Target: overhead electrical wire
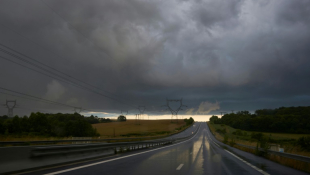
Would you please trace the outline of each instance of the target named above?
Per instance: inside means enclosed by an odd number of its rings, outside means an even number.
[[[11,48],[0,43],[0,46],[5,47],[5,48],[10,50],[23,56],[35,62],[44,66],[57,72],[75,80],[79,82],[83,83],[87,85],[95,88],[106,92],[111,94],[112,95],[117,96],[109,92],[96,87],[90,84],[78,79],[74,78],[74,77],[67,74],[54,68],[36,60],[26,55]],[[0,51],[1,51],[7,54],[15,57],[20,60],[32,65],[38,68],[48,72],[52,74],[55,74],[49,70],[46,69],[38,66],[38,65],[31,63],[33,62],[28,61],[25,59],[21,57],[15,55],[1,48],[0,47]],[[67,80],[69,79],[60,75],[57,76],[62,76],[60,77],[69,81],[71,81],[72,80]]]
[[[68,83],[82,89],[90,91],[97,94],[121,103],[137,109],[137,108],[130,103],[131,104],[121,101],[121,100],[114,97],[109,96],[96,91],[88,87],[83,86],[71,80],[69,80],[72,79],[79,82],[96,89],[110,94],[114,96],[117,96],[114,94],[97,87],[78,79],[65,73],[45,64],[40,62],[35,59],[32,58],[9,47],[2,44],[0,44],[3,47],[21,55],[37,63],[35,64],[8,51],[0,48],[0,52],[1,51],[20,60],[33,66],[44,71],[49,73],[49,74],[42,72],[24,65],[13,61],[11,60],[0,56],[2,58],[19,65],[27,68],[38,73],[60,80],[60,81]],[[64,21],[72,28],[82,36],[89,42],[96,46],[89,38],[79,31],[70,23],[66,20],[59,14],[48,4],[42,0],[40,1],[43,3],[52,11]],[[35,42],[15,31],[11,29],[14,32],[22,36],[33,43],[51,52],[51,51],[45,48],[41,45]],[[44,66],[52,70],[57,72],[59,74],[56,74],[45,68],[42,68],[42,66],[38,66],[37,64],[43,65]],[[104,52],[109,58],[113,58],[105,52]],[[65,78],[67,77],[62,76],[65,75],[71,79]],[[10,29],[9,27],[5,26],[5,27]],[[53,75],[48,75],[51,74]],[[52,77],[55,76],[57,77]]]
[[[0,56],[0,58],[4,59],[11,62],[27,68],[38,73],[40,73],[46,76],[48,76],[70,84],[82,89],[90,91],[97,94],[113,100],[126,105],[136,108],[136,107],[130,104],[119,100],[113,97],[111,97],[109,96],[96,91],[88,87],[86,87],[71,80],[63,76],[56,74],[55,73],[44,68],[41,67],[43,66],[40,66],[21,57],[13,53],[3,49],[4,48],[0,48],[0,51],[9,55],[13,57],[31,65],[37,68],[49,73],[49,74],[39,71],[24,65],[11,60],[2,56]],[[24,57],[29,58],[31,58],[30,57],[12,49],[6,46],[5,47],[10,49],[12,51],[24,56]],[[2,44],[0,44],[1,46],[5,46]],[[53,75],[48,75],[51,74]]]
[[[20,98],[31,100],[35,101],[44,102],[50,104],[58,105],[60,104],[55,104],[52,102],[43,101],[38,99],[30,98],[18,95],[14,94],[12,94],[4,92],[0,92],[2,94],[13,96]]]
[[[0,89],[11,92],[22,95],[33,98],[38,99],[43,101],[52,103],[57,104],[63,106],[69,107],[71,108],[75,108],[75,106],[68,105],[63,103],[57,102],[42,98],[31,95],[30,95],[23,93],[12,90],[6,88],[0,87]]]
[[[110,94],[119,98],[118,96],[110,92],[97,87],[90,84],[74,77],[63,72],[50,66],[38,61],[37,60],[32,58],[9,47],[5,45],[0,43],[1,46],[13,51],[30,59],[36,62],[37,63],[47,67],[48,68],[60,73],[79,82],[83,83],[87,85]],[[24,36],[18,32],[7,26],[2,24],[0,24],[1,25],[5,27],[11,31],[14,31],[12,32],[16,33],[21,36],[27,40],[28,40],[38,46],[41,47],[46,50],[53,54],[62,59],[64,59],[64,58],[57,54],[53,52],[39,44]]]

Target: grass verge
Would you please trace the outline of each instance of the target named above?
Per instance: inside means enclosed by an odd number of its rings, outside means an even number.
[[[217,124],[212,124],[208,121],[207,123],[211,131],[216,138],[218,140],[222,142],[224,141],[224,134],[219,134],[219,132],[223,131],[223,129],[227,129],[225,134],[230,138],[235,138],[235,142],[240,144],[252,146],[255,146],[256,144],[254,141],[250,140],[242,140],[242,138],[246,138],[250,135],[249,131],[242,131],[244,132],[248,132],[249,134],[244,134],[245,137],[238,137],[234,134],[231,133],[236,133],[236,129],[233,128],[225,125]],[[263,156],[263,157],[270,160],[292,168],[296,169],[310,173],[310,163],[297,160],[272,154],[267,154]],[[248,148],[241,146],[235,144],[235,145],[232,146],[240,150],[248,152],[254,154],[257,152],[253,149]],[[279,138],[279,136],[286,139],[289,138],[296,137],[297,134],[274,134],[277,136],[274,136]],[[304,153],[300,155],[304,155],[308,156],[310,154],[307,152],[302,152]],[[266,133],[270,135],[272,133]],[[296,150],[293,154],[295,153],[296,155]],[[298,153],[300,154],[300,150]]]

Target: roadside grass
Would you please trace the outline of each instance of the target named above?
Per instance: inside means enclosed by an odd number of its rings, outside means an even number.
[[[304,150],[299,147],[301,146],[296,145],[295,142],[301,137],[305,136],[309,136],[309,134],[298,134],[282,133],[278,133],[260,132],[264,134],[264,136],[268,137],[282,147],[286,153],[296,154],[310,157],[310,152]],[[256,146],[257,142],[255,140],[251,139],[251,135],[252,131],[247,131],[236,129],[226,125],[220,124],[211,124],[209,121],[208,124],[211,130],[214,134],[215,136],[218,140],[223,141],[224,139],[224,134],[219,134],[219,133],[215,131],[219,129],[221,130],[226,129],[226,135],[227,135],[229,139],[235,139],[235,143],[251,146]],[[237,135],[232,133],[236,132],[242,133],[242,135]]]
[[[136,137],[157,136],[163,136],[177,132],[182,130],[186,128],[185,125],[187,124],[182,120],[178,120],[178,123],[175,119],[171,124],[171,120],[140,120],[137,124],[136,120],[128,120],[125,122],[119,122],[101,123],[93,124],[92,126],[97,129],[97,131],[101,136],[99,137],[104,138],[109,138],[114,137],[118,138],[129,137]]]
[[[300,134],[280,133],[260,132],[261,133],[268,138],[275,141],[275,143],[279,144],[281,147],[285,148],[286,152],[303,155],[307,154],[307,156],[310,156],[310,152],[309,154],[306,152],[299,149],[298,148],[298,147],[294,145],[294,142],[298,140],[301,137],[306,136],[310,136],[309,134]],[[246,131],[238,129],[233,128],[229,126],[221,124],[213,124],[209,123],[210,128],[216,133],[218,139],[223,140],[223,133],[222,135],[215,131],[219,129],[221,130],[226,129],[226,135],[230,138],[236,139],[236,143],[252,146],[256,146],[256,141],[252,139],[251,138],[251,133],[256,132],[254,131]],[[235,133],[240,133],[238,134]]]
[[[252,146],[256,146],[256,142],[250,139],[251,131],[241,131],[243,132],[243,136],[238,135],[237,137],[236,135],[232,133],[237,131],[237,129],[233,128],[232,127],[220,124],[212,124],[208,121],[207,123],[211,131],[216,138],[218,140],[223,142],[224,140],[224,134],[220,134],[215,130],[219,129],[221,130],[226,129],[226,134],[229,138],[230,139],[235,139],[235,142],[240,144]],[[293,141],[292,139],[296,140],[300,137],[305,136],[309,136],[306,134],[300,134],[274,133],[270,133],[264,132],[263,134],[275,140],[280,141],[284,141],[282,144],[286,153],[296,154],[310,157],[310,152],[305,151],[300,148],[299,146],[295,146],[295,145],[291,143]],[[270,160],[274,161],[283,165],[291,167],[300,170],[310,173],[310,163],[305,162],[284,157],[272,154],[268,154],[264,156],[264,157]],[[256,154],[255,150],[237,145],[234,145],[235,148],[254,154]]]

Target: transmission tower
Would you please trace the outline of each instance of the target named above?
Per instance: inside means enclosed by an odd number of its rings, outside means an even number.
[[[13,110],[16,106],[16,100],[12,101],[14,100],[9,101],[11,100],[6,100],[6,104],[5,105],[7,109],[8,107],[8,117],[11,118],[13,117]],[[14,104],[11,106],[10,103]]]
[[[82,107],[74,107],[74,112],[80,114],[82,110]]]
[[[140,124],[139,118],[140,120],[140,114],[136,114],[136,123],[137,125]]]
[[[174,117],[175,119],[176,117],[178,123],[178,119],[177,115],[180,110],[183,110],[182,107],[188,107],[185,105],[183,105],[182,101],[182,97],[181,99],[177,100],[179,99],[166,99],[167,104],[163,106],[169,107],[168,108],[170,111],[172,115],[171,118],[171,124]],[[174,110],[174,109],[171,108],[169,104],[171,103],[169,102],[179,102],[180,104],[178,108]]]
[[[143,115],[146,108],[145,106],[138,106],[138,109],[140,113],[139,117],[140,115],[139,120],[140,118],[143,119]]]
[[[128,111],[122,111],[121,109],[121,113],[124,117],[125,116],[128,114]],[[126,114],[123,113],[127,112],[126,113]]]

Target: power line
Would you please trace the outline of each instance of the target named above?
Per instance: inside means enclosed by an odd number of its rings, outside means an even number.
[[[0,43],[0,46],[5,47],[5,48],[10,50],[23,56],[37,63],[42,65],[59,73],[64,75],[77,81],[85,84],[92,87],[100,90],[115,96],[118,96],[112,93],[97,87],[83,81],[76,78],[61,71],[45,64],[39,61],[24,54],[5,45]],[[21,59],[23,61],[28,63],[30,64],[32,64],[27,61],[24,61],[26,60],[22,58],[18,58]],[[5,53],[9,54],[11,53],[7,53],[8,51],[2,49],[1,51],[5,52]],[[57,56],[61,58],[63,58],[58,55]],[[34,43],[36,44],[35,41]],[[46,47],[45,49],[47,50]],[[50,52],[52,53],[51,50]]]
[[[88,87],[83,86],[64,77],[56,74],[39,66],[28,61],[21,57],[10,52],[0,48],[0,52],[1,51],[9,55],[25,62],[40,69],[44,71],[46,71],[53,75],[62,78],[60,79],[47,74],[34,69],[21,64],[6,58],[1,56],[0,57],[1,58],[27,68],[34,71],[45,75],[59,80],[64,82],[69,83],[79,88],[81,88],[85,90],[88,90],[92,92],[105,97],[127,105],[133,107],[132,105],[121,101],[117,99],[106,95],[98,92]],[[25,55],[27,58],[31,58],[29,57]],[[20,52],[15,51],[18,53]],[[14,51],[13,48],[12,50]],[[2,45],[1,43],[0,45]],[[65,80],[62,80],[63,79]]]
[[[95,43],[94,43],[86,36],[78,30],[70,23],[58,13],[47,3],[42,0],[40,1],[44,4],[59,17],[64,21],[72,28],[78,33],[82,36],[89,42],[98,47]],[[94,88],[98,89],[100,88],[98,88],[94,86],[84,82],[60,71],[44,64],[34,59],[31,59],[38,63],[48,67],[71,78],[75,80],[83,83]],[[30,39],[24,36],[17,32],[6,26],[5,27],[10,29],[16,33],[31,41]],[[100,90],[104,91],[115,96],[117,96],[116,95],[104,90],[100,89]],[[34,43],[39,46],[45,48],[41,45],[37,44],[37,43],[32,41],[32,43]],[[105,52],[104,52],[109,58],[113,58]],[[129,104],[122,102],[121,103],[131,106],[132,107],[134,107]],[[102,94],[100,94],[108,98],[112,99],[112,98]],[[120,102],[119,100],[113,98],[113,100]],[[33,65],[33,63],[32,63],[33,66],[37,67],[37,65]],[[45,69],[45,71],[49,72],[51,71],[49,71]],[[32,64],[31,63],[28,62],[28,64]],[[60,77],[64,79],[66,78],[62,77]],[[2,46],[7,47],[5,46],[1,44]],[[21,53],[18,52],[20,55]],[[21,55],[25,56],[24,54]],[[10,50],[12,50],[11,48]],[[18,51],[14,51],[16,52]],[[40,69],[42,69],[41,67]],[[57,76],[59,76],[58,74]]]
[[[75,106],[68,105],[63,103],[53,101],[38,97],[31,95],[30,95],[23,93],[7,89],[7,88],[0,87],[0,89],[11,92],[22,95],[33,98],[48,102],[49,102],[60,105],[72,108],[75,108]]]
[[[0,56],[0,58],[1,58],[13,63],[26,68],[38,73],[42,74],[51,78],[57,79],[63,82],[68,83],[77,87],[78,87],[78,86],[71,82],[63,80],[60,79],[51,75],[47,74],[43,72],[41,72],[30,67],[26,66],[14,61],[9,59],[2,56]]]
[[[0,92],[2,94],[4,94],[17,97],[21,98],[35,101],[42,102],[55,105],[60,105],[60,104],[57,103],[59,102],[50,101],[50,100],[48,101],[44,101],[47,99],[41,100],[43,99],[38,99],[34,97],[32,97],[31,96],[31,95],[24,94],[32,98],[29,98],[14,94],[12,94],[4,92]],[[81,111],[86,111],[97,112],[91,109],[86,109],[79,107],[73,107],[74,109],[77,108],[81,108]],[[5,88],[1,88],[0,86],[0,90],[1,89],[7,90]],[[14,92],[16,91],[9,90],[8,91]],[[70,109],[72,106],[69,105]],[[28,107],[28,110],[32,110],[33,109],[29,109]],[[22,108],[18,106],[17,108]],[[63,106],[67,104],[65,104],[63,105],[60,106]],[[64,106],[67,107],[69,106]],[[27,108],[23,108],[26,109],[27,109]]]
[[[50,104],[58,105],[60,104],[56,104],[53,102],[49,102],[37,99],[32,98],[34,97],[30,98],[29,98],[21,96],[14,94],[7,93],[3,92],[0,92],[2,94],[4,94],[17,97],[21,98],[35,101],[44,102]]]
[[[33,109],[21,107],[16,107],[16,109],[21,109],[30,111],[35,112],[35,111],[39,112],[50,113],[44,110],[34,109]]]

